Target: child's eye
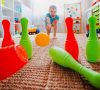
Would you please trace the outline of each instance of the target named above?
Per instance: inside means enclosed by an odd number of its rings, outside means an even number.
[[[52,13],[56,13],[56,11],[49,11]]]

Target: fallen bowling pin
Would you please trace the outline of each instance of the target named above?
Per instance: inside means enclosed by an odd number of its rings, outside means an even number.
[[[74,70],[84,76],[86,79],[87,80],[91,83],[90,84],[97,88],[100,88],[100,73],[94,71],[85,67],[80,64],[75,60],[74,59],[70,54],[61,48],[57,47],[53,47],[49,49],[49,54],[53,61],[54,62],[55,62],[60,65],[64,67],[66,67]]]
[[[87,61],[92,62],[98,62],[100,58],[100,44],[98,38],[96,34],[96,17],[92,16],[89,18],[89,21],[90,29],[89,36],[86,47],[86,51]]]
[[[18,45],[18,46],[11,45],[0,49],[0,80],[3,80],[9,77],[15,73],[23,67],[28,61],[28,57],[25,50],[22,46]]]
[[[14,45],[14,42],[11,36],[10,31],[10,22],[7,20],[3,20],[2,23],[4,31],[4,37],[2,43],[2,47],[13,45]]]
[[[32,48],[32,44],[29,38],[28,33],[28,28],[27,30],[28,24],[28,20],[26,18],[22,18],[21,21],[22,30],[22,34],[20,42],[20,46],[21,44],[25,49],[28,55],[28,59],[31,59],[32,57],[33,49]]]
[[[71,17],[67,17],[69,18],[66,18],[65,23],[66,23],[67,31],[67,35],[65,43],[65,50],[70,53],[73,57],[74,59],[78,61],[79,51],[78,44],[74,35],[73,30],[73,19]]]

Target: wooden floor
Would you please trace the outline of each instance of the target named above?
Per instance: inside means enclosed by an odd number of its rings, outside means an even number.
[[[68,69],[66,69],[58,65],[53,63],[50,58],[48,54],[48,49],[53,46],[57,46],[63,48],[64,48],[65,38],[66,40],[66,34],[57,34],[57,39],[54,40],[51,34],[51,40],[49,45],[45,47],[40,47],[35,44],[34,37],[36,36],[30,36],[30,40],[32,41],[33,47],[33,56],[31,60],[30,60],[26,66],[25,66],[19,71],[12,76],[6,79],[7,80],[0,81],[0,90],[97,90],[97,89],[93,87],[86,81],[84,77],[81,76],[77,73],[72,70]],[[85,34],[77,34],[75,35],[78,42],[79,48],[79,63],[80,63],[85,66],[94,70],[100,72],[100,63],[96,64],[92,64],[87,62],[86,59],[85,49],[86,45],[87,38],[86,38]],[[14,38],[14,41],[17,43],[15,44],[19,44],[19,42],[20,38]],[[1,40],[0,42],[1,44]]]

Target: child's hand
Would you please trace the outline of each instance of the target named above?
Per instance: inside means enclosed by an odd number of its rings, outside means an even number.
[[[48,24],[49,23],[50,25],[50,18],[48,17],[46,19]]]

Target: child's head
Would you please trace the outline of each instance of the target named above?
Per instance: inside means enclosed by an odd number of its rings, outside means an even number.
[[[49,7],[49,11],[51,16],[54,17],[56,16],[57,10],[56,6],[54,5],[53,5]]]

